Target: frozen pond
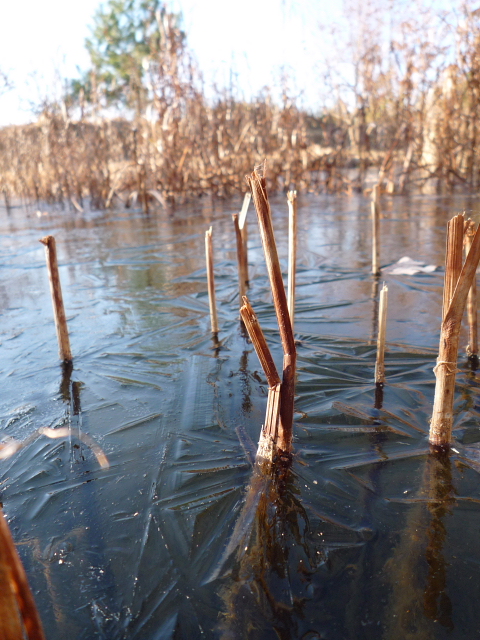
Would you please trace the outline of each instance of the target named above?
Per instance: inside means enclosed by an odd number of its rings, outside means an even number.
[[[479,381],[465,364],[466,331],[462,339],[456,403],[455,450],[440,458],[429,455],[427,436],[432,406],[442,298],[443,268],[430,274],[381,276],[389,286],[387,377],[382,409],[375,408],[374,366],[378,285],[370,274],[369,200],[360,197],[300,196],[296,336],[299,342],[294,464],[281,486],[268,487],[245,518],[245,535],[232,555],[224,553],[243,507],[252,472],[251,457],[264,417],[267,387],[258,359],[239,322],[235,240],[231,214],[239,210],[242,201],[201,201],[178,210],[144,215],[140,211],[75,213],[21,208],[0,209],[1,398],[0,416],[3,439],[29,440],[24,448],[0,463],[0,497],[35,596],[48,639],[237,639],[368,640],[474,638],[480,634],[476,597],[480,589]],[[442,266],[447,219],[463,210],[479,220],[477,199],[420,196],[385,198],[383,205],[381,264],[386,266],[405,256]],[[253,205],[249,212],[250,298],[278,364],[282,354]],[[74,360],[73,371],[63,371],[59,363],[43,247],[38,240],[48,234],[55,235]],[[212,224],[214,229],[216,283],[220,325],[219,346],[210,335],[203,232]],[[271,200],[278,246],[286,273],[287,199],[277,196]],[[69,427],[67,438],[31,437],[40,427]],[[95,442],[109,459],[110,467],[102,470],[95,455]]]

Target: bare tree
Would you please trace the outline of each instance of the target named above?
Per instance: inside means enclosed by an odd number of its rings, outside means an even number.
[[[0,96],[2,95],[13,88],[13,84],[7,74],[1,69],[0,70]]]

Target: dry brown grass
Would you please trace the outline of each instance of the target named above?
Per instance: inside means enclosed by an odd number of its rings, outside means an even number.
[[[163,121],[152,123],[142,120],[133,125],[125,120],[104,121],[98,124],[85,121],[71,122],[56,114],[43,115],[39,122],[31,125],[6,127],[0,130],[0,188],[9,194],[50,202],[61,202],[73,199],[81,206],[84,198],[90,198],[94,207],[103,207],[116,197],[124,200],[133,192],[143,192],[150,199],[170,200],[209,193],[222,196],[246,190],[243,176],[255,164],[267,157],[269,161],[269,187],[274,190],[294,185],[305,191],[314,185],[309,170],[322,164],[315,147],[309,148],[304,114],[293,106],[281,109],[268,100],[251,104],[241,104],[226,100],[209,107],[202,98],[197,96],[185,102],[182,109],[172,110],[164,115]]]

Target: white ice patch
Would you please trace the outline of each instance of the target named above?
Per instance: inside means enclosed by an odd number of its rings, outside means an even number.
[[[420,273],[431,273],[437,270],[437,265],[428,265],[424,262],[415,260],[407,256],[400,259],[395,263],[383,269],[382,268],[382,273],[388,273],[394,275],[414,275]]]

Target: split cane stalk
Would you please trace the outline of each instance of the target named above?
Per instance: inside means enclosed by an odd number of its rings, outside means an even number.
[[[256,457],[257,462],[267,461],[272,463],[277,449],[275,443],[278,436],[270,434],[277,434],[280,415],[281,385],[280,383],[268,389],[268,393],[265,424],[260,437]]]
[[[442,311],[442,320],[444,320],[453,297],[458,280],[462,269],[463,259],[464,219],[464,215],[457,215],[449,221],[447,228],[446,258],[444,284]]]
[[[50,285],[55,323],[59,348],[59,354],[62,361],[67,362],[72,362],[72,356],[64,306],[58,267],[55,237],[51,236],[46,236],[39,241],[45,245],[46,260]]]
[[[478,228],[472,241],[470,250],[463,266],[461,266],[464,223],[463,214],[453,218],[448,225],[443,317],[437,365],[434,370],[436,377],[434,404],[430,428],[429,440],[433,446],[449,446],[451,442],[453,422],[453,409],[460,329],[467,298],[480,258],[480,234]],[[458,272],[456,287],[454,281],[454,276]]]

